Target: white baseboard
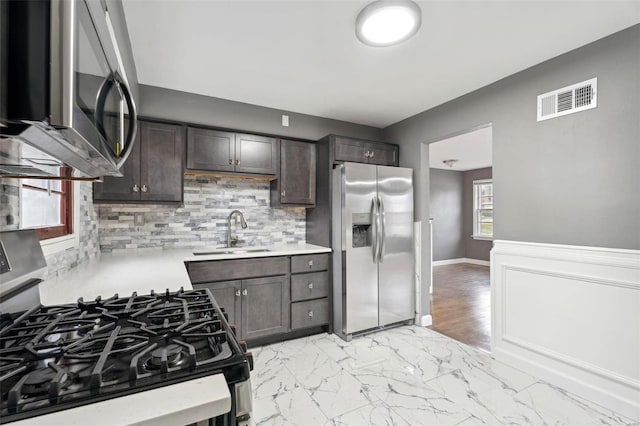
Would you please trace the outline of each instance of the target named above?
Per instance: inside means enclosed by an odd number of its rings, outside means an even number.
[[[468,258],[464,258],[465,263],[484,266],[490,266],[490,261],[476,259]]]
[[[492,313],[491,352],[494,357],[634,420],[640,420],[640,370],[637,363],[640,358],[640,310],[637,305],[640,298],[640,250],[626,250],[506,241],[495,241],[491,254],[491,295]]]
[[[418,323],[418,325],[425,327],[427,326],[431,326],[433,322],[432,320],[432,316],[430,314],[428,315],[423,315],[420,319]]]
[[[466,263],[485,266],[490,266],[490,262],[488,261],[469,258],[459,258],[455,259],[449,259],[437,261],[433,261],[431,265],[436,266],[448,265],[453,264]]]

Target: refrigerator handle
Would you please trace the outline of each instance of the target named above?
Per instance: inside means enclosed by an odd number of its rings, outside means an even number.
[[[377,258],[379,249],[378,226],[379,213],[377,200],[375,196],[372,200],[371,213],[371,223],[374,228],[372,231],[372,236],[373,240],[372,245],[372,252],[373,262],[377,264]]]
[[[378,209],[379,213],[379,226],[380,244],[378,257],[379,263],[383,262],[385,246],[386,235],[385,228],[386,223],[384,206],[382,198],[378,196],[378,201],[379,205]]]

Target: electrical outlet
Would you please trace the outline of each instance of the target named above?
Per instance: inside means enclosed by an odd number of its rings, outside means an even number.
[[[282,115],[282,126],[287,127],[289,127],[289,116],[287,115]]]
[[[144,215],[141,213],[135,213],[134,216],[134,225],[137,226],[143,226],[145,223]]]

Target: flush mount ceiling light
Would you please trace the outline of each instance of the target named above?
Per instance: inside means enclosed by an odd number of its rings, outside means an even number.
[[[359,14],[356,20],[356,34],[359,40],[365,44],[377,47],[391,46],[402,42],[413,36],[419,30],[421,23],[421,11],[419,6],[415,2],[408,0],[378,0],[366,6]]]

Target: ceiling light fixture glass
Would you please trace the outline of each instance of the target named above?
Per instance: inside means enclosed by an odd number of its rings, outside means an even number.
[[[413,36],[419,30],[421,23],[421,9],[415,2],[408,0],[378,0],[366,6],[359,14],[356,20],[356,35],[359,40],[365,44],[377,47],[391,46],[402,42]]]

